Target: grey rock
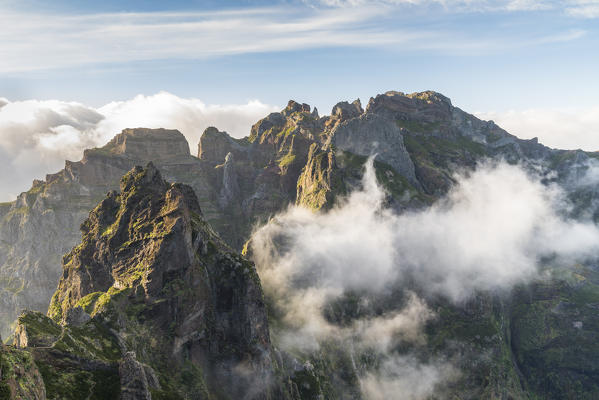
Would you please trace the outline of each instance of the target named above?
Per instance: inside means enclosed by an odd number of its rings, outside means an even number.
[[[310,112],[310,107],[308,104],[304,104],[306,103],[301,104],[291,99],[288,103],[287,107],[283,110],[282,114],[285,116],[289,116],[293,113],[296,112]]]
[[[333,108],[331,113],[331,117],[343,121],[360,116],[364,112],[362,108],[359,98],[353,102],[349,103],[345,101],[337,103]]]
[[[134,352],[127,352],[119,364],[119,372],[121,388],[121,400],[151,400],[150,385],[149,385],[145,370],[144,365],[137,361]]]
[[[81,306],[77,306],[68,310],[65,320],[68,325],[78,327],[83,325],[91,319],[90,315],[85,312]]]
[[[198,158],[207,161],[220,164],[222,163],[228,153],[232,152],[236,154],[240,159],[244,158],[243,153],[247,152],[247,148],[243,147],[224,131],[220,131],[214,127],[209,127],[203,132],[198,145]]]
[[[333,133],[332,144],[338,149],[364,156],[377,155],[376,159],[389,165],[402,175],[414,186],[421,187],[414,172],[414,165],[406,149],[401,131],[395,122],[375,114],[364,114],[358,118],[354,118],[339,125]]]

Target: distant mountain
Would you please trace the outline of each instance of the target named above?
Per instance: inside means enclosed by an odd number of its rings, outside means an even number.
[[[365,111],[359,101],[337,103],[330,116],[321,117],[310,106],[291,101],[285,109],[256,122],[247,138],[235,139],[215,128],[205,129],[195,158],[181,132],[162,129],[126,129],[102,148],[86,150],[80,162],[67,161],[64,169],[37,182],[14,202],[0,205],[0,299],[2,336],[9,337],[14,329],[17,348],[2,348],[2,359],[20,366],[15,357],[34,362],[30,374],[2,374],[2,391],[10,390],[13,397],[54,398],[132,398],[244,398],[322,398],[359,398],[358,366],[347,367],[347,355],[342,348],[309,355],[279,353],[272,344],[261,287],[253,264],[237,254],[251,237],[252,229],[292,204],[325,210],[358,185],[366,157],[376,153],[375,172],[387,192],[387,205],[399,212],[427,207],[450,190],[456,172],[488,158],[500,158],[532,169],[542,167],[545,180],[565,187],[574,205],[571,215],[598,218],[599,195],[594,186],[572,185],[572,178],[583,175],[598,154],[550,149],[534,140],[522,140],[455,107],[442,94],[388,92],[370,99]],[[463,378],[451,389],[455,398],[592,398],[599,395],[598,333],[599,273],[590,264],[577,270],[578,282],[566,277],[518,288],[508,300],[484,293],[460,308],[440,301],[434,305],[442,317],[431,323],[425,355],[450,354],[456,342],[463,347]],[[36,388],[19,393],[19,380],[30,382],[44,379],[45,391]],[[255,386],[255,382],[271,379],[269,387]],[[582,320],[574,336],[569,329]],[[23,309],[31,309],[13,324]],[[277,324],[276,315],[269,315],[271,324]],[[153,163],[145,169],[133,167]]]

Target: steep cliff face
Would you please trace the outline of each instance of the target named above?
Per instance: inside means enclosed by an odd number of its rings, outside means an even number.
[[[20,316],[15,337],[16,346],[29,349],[40,366],[49,398],[78,398],[86,389],[93,398],[106,398],[110,386],[113,394],[125,399],[160,398],[235,398],[255,399],[284,398],[283,386],[278,383],[270,343],[268,325],[259,279],[253,264],[232,251],[204,220],[195,194],[190,186],[166,183],[154,165],[149,164],[147,168],[136,167],[122,178],[120,193],[110,192],[91,213],[82,226],[82,243],[63,257],[63,274],[49,309],[49,319],[33,312]],[[79,384],[86,386],[74,394],[64,393],[61,383],[74,374],[88,377]],[[111,375],[121,384],[108,386],[103,380]],[[77,356],[69,364],[63,360]]]

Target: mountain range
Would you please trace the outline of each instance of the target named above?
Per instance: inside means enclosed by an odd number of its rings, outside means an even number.
[[[298,224],[316,223],[352,205],[352,194],[367,192],[369,170],[381,191],[381,214],[388,220],[446,208],[462,178],[490,164],[506,164],[536,177],[540,187],[560,190],[560,220],[591,227],[599,218],[599,194],[592,173],[598,165],[599,153],[552,149],[532,140],[520,140],[490,121],[483,121],[453,106],[449,98],[432,91],[409,94],[391,91],[371,98],[364,109],[360,101],[338,103],[326,117],[306,104],[290,101],[283,111],[270,114],[253,125],[248,136],[238,140],[212,126],[204,130],[194,157],[184,136],[176,130],[136,128],[124,130],[103,147],[86,150],[80,162],[66,161],[64,169],[35,182],[13,202],[0,204],[0,333],[5,340],[0,357],[0,398],[55,399],[431,399],[593,399],[599,397],[599,272],[594,252],[571,260],[550,253],[539,256],[535,275],[495,290],[495,285],[475,286],[472,293],[457,295],[432,289],[434,283],[413,275],[381,284],[374,290],[352,282],[322,301],[322,326],[335,333],[317,337],[317,346],[291,343],[289,332],[301,331],[301,312],[291,313],[288,284],[305,297],[328,270],[327,241],[303,271],[282,284],[271,274],[273,260],[293,262],[291,233],[264,234],[298,210],[311,210]],[[385,345],[368,342],[398,317]],[[378,257],[376,242],[363,265]],[[377,234],[364,229],[362,242]],[[427,379],[408,379],[410,371]],[[406,329],[407,314],[415,327]]]

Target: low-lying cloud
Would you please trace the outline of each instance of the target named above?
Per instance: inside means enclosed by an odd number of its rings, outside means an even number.
[[[390,358],[374,371],[367,372],[361,380],[361,388],[367,400],[390,400],[394,399],[409,400],[416,400],[429,399],[441,390],[444,384],[455,378],[459,375],[457,370],[448,362],[439,360],[429,363],[422,363],[412,357],[398,357]]]
[[[130,100],[110,103],[97,109],[73,102],[32,100],[13,102],[0,98],[0,158],[5,163],[0,178],[0,201],[13,200],[19,192],[29,189],[33,178],[43,178],[47,173],[55,172],[64,166],[64,159],[80,160],[84,149],[103,145],[124,128],[142,127],[179,129],[187,138],[193,152],[201,134],[205,128],[212,125],[228,132],[233,136],[240,137],[248,135],[252,124],[277,108],[256,100],[240,105],[211,105],[194,98],[181,98],[165,92],[150,96],[139,95]]]
[[[330,339],[348,341],[354,350],[365,349],[376,352],[383,361],[379,368],[361,373],[362,390],[371,398],[395,398],[392,393],[405,393],[411,400],[428,398],[443,384],[456,376],[456,371],[447,361],[439,360],[417,362],[409,355],[394,353],[394,348],[402,342],[417,346],[423,342],[423,327],[437,316],[427,305],[427,299],[445,298],[458,306],[480,291],[505,292],[517,284],[539,277],[540,260],[549,258],[569,262],[584,258],[599,250],[599,229],[592,223],[569,220],[565,217],[568,206],[561,188],[543,184],[523,168],[502,162],[489,162],[470,172],[455,176],[456,184],[446,197],[425,210],[406,212],[399,215],[384,207],[385,191],[377,183],[372,161],[368,161],[360,189],[329,211],[316,213],[299,207],[292,207],[255,232],[252,241],[252,250],[266,294],[272,300],[284,326],[276,332],[277,342],[287,350],[311,351],[317,349],[321,342]],[[381,313],[359,315],[350,323],[338,324],[326,315],[332,304],[343,300],[347,293],[359,293],[362,300],[399,291],[404,291],[404,301]],[[417,381],[413,376],[427,376],[428,385],[414,386]],[[359,304],[358,309],[368,309],[369,304]]]
[[[562,149],[580,149],[588,151],[599,151],[599,107],[591,107],[586,109],[572,110],[532,109],[520,111],[496,112],[482,112],[476,113],[477,117],[487,120],[492,120],[512,134],[524,139],[538,137],[540,142],[550,147]]]

